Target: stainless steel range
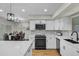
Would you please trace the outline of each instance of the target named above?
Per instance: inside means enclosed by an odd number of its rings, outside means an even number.
[[[36,35],[35,38],[35,49],[38,50],[45,50],[46,48],[46,36],[44,35]]]

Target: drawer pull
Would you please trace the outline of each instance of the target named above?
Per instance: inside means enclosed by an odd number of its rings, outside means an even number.
[[[65,50],[65,46],[63,46],[64,51]]]

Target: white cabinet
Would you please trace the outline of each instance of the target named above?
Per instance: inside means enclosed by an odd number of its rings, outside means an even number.
[[[63,55],[68,56],[72,56],[73,54],[73,46],[66,44],[65,45],[65,54]]]
[[[55,25],[54,20],[50,20],[52,21],[46,21],[46,30],[55,30]]]
[[[58,19],[56,20],[55,21],[55,30],[60,30],[60,20]]]
[[[64,18],[62,19],[61,19],[63,23],[62,24],[62,29],[65,30],[72,30],[72,19],[70,18]]]
[[[30,21],[30,30],[35,30],[35,22],[34,21]]]
[[[55,20],[55,30],[72,30],[72,19],[68,17],[66,17],[59,19]]]
[[[47,34],[46,41],[46,49],[56,49],[56,40],[54,35],[48,36]]]
[[[60,42],[60,54],[63,56],[72,56],[73,54],[73,47],[70,45],[66,43],[67,42],[63,40],[61,41]]]
[[[32,56],[32,47],[33,43],[32,43],[24,55],[25,56]]]
[[[79,56],[79,49],[73,47],[73,51],[71,52],[73,52],[73,56]]]
[[[66,53],[66,46],[64,41],[62,40],[60,40],[60,53],[63,57]]]
[[[74,46],[75,45],[67,41],[63,40],[61,41],[60,42],[60,54],[63,56],[79,56],[79,49],[78,48]]]

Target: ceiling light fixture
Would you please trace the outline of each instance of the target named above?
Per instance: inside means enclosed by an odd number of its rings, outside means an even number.
[[[22,12],[25,12],[25,9],[22,9]]]
[[[3,12],[2,8],[1,10],[0,8],[0,12]]]
[[[44,12],[47,12],[49,10],[45,9],[44,8]]]
[[[10,2],[10,11],[11,12],[7,13],[7,20],[10,21],[14,21],[14,17],[16,16],[12,13],[12,4]]]

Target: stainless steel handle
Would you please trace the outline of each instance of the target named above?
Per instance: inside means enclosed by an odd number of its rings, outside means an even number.
[[[45,41],[48,42],[48,40]]]
[[[64,51],[66,49],[64,45],[63,47]]]

